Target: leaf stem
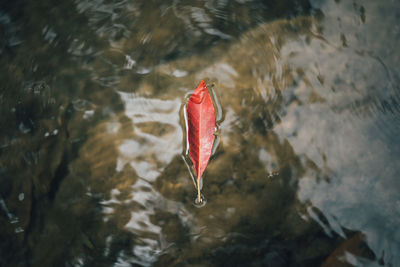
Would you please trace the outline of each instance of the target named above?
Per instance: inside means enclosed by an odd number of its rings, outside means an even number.
[[[198,177],[197,182],[198,195],[198,199],[197,197],[198,201],[199,205],[202,201],[201,200],[200,185],[200,180]]]

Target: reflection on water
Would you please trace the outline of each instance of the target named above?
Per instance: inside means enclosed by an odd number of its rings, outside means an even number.
[[[399,7],[398,2],[352,1],[162,1],[86,1],[64,2],[56,6],[43,0],[34,2],[0,3],[0,75],[3,85],[0,96],[0,266],[69,266],[181,266],[319,266],[339,266],[346,263],[357,266],[397,266],[400,262],[400,226],[399,169],[400,54],[395,50],[400,46]],[[208,201],[206,206],[199,209],[194,206],[195,189],[185,162],[185,128],[182,108],[189,94],[203,78],[212,87],[219,117],[218,144],[204,175],[203,191]]]
[[[160,175],[166,165],[170,163],[174,156],[181,152],[182,134],[182,130],[179,121],[179,109],[181,104],[179,99],[171,100],[152,99],[140,97],[135,97],[130,93],[118,92],[125,105],[125,113],[128,118],[132,120],[133,130],[131,139],[124,140],[119,147],[119,155],[117,165],[117,171],[120,171],[128,162],[136,172],[138,176],[152,182]]]

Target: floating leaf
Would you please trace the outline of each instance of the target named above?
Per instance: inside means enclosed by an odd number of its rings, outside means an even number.
[[[213,143],[215,138],[214,133],[216,126],[216,119],[214,107],[205,82],[202,80],[191,96],[187,105],[188,132],[189,152],[190,158],[193,163],[197,178],[198,199],[198,203],[201,203],[200,186],[200,181],[208,163],[212,152]]]

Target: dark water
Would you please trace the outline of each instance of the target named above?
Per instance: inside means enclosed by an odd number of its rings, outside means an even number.
[[[400,1],[333,1],[238,1],[105,1],[20,1],[0,3],[0,266],[364,266],[400,266],[400,67]],[[185,163],[185,126],[183,108],[189,94],[203,78],[215,94],[219,114],[218,146],[205,172],[203,191],[208,203],[201,209],[194,206],[196,191]]]

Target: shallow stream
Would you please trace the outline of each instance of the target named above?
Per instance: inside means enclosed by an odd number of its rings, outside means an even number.
[[[400,1],[289,0],[212,0],[190,1],[109,0],[79,1],[17,0],[0,3],[0,266],[400,266]],[[200,209],[195,206],[196,189],[191,178],[186,146],[184,107],[191,93],[203,78],[213,95],[218,113],[218,144],[204,175],[202,192],[208,203]]]

